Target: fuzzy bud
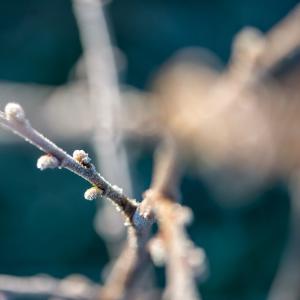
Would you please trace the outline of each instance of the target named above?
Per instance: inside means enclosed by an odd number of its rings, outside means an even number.
[[[237,34],[234,40],[233,51],[238,60],[247,62],[249,59],[251,63],[252,62],[264,51],[266,43],[263,35],[261,32],[254,28],[248,27],[244,28],[241,32]]]
[[[37,168],[41,170],[44,170],[48,168],[52,169],[55,168],[59,167],[60,164],[57,158],[50,154],[47,154],[40,157],[37,162]]]
[[[10,121],[14,121],[23,122],[25,121],[25,113],[23,109],[20,104],[14,103],[8,103],[5,107],[4,111],[7,119]]]
[[[88,153],[87,153],[83,150],[75,150],[73,153],[73,157],[78,163],[83,164],[89,164],[91,160],[88,155]]]
[[[192,223],[193,219],[193,213],[191,209],[187,207],[183,206],[178,206],[177,209],[177,221],[182,224],[188,225],[188,224]]]
[[[100,189],[96,187],[92,187],[88,189],[87,189],[84,194],[84,198],[87,200],[91,201],[95,199],[103,194],[103,191]]]
[[[150,239],[149,248],[150,254],[153,261],[156,266],[160,266],[164,265],[166,258],[167,253],[166,252],[165,246],[161,238],[159,237],[154,237],[151,241]]]

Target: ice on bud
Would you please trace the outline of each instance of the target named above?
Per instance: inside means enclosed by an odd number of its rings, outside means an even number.
[[[40,157],[37,162],[37,168],[41,170],[44,170],[48,168],[54,169],[53,168],[59,167],[60,164],[57,158],[50,154],[48,154]]]
[[[5,113],[6,118],[11,121],[16,121],[21,122],[25,121],[25,114],[23,108],[17,103],[8,103],[5,107],[4,111]]]
[[[91,201],[95,199],[101,195],[102,195],[103,191],[100,189],[96,187],[92,187],[88,189],[87,189],[84,194],[84,198],[87,200]]]
[[[75,150],[73,153],[73,158],[78,162],[81,164],[83,163],[84,164],[89,164],[91,160],[88,155],[88,153],[87,153],[83,150]]]

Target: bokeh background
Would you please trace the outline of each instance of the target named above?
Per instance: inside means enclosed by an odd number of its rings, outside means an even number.
[[[65,170],[41,172],[34,166],[40,152],[22,141],[7,137],[1,129],[0,139],[0,273],[23,276],[45,273],[60,278],[75,273],[80,273],[97,282],[102,280],[101,273],[109,260],[108,251],[101,237],[95,232],[93,220],[96,213],[96,203],[84,201],[82,194],[89,185]],[[194,213],[194,221],[188,230],[195,243],[205,249],[209,264],[209,276],[200,285],[204,300],[243,299],[256,300],[265,299],[278,266],[287,239],[290,199],[285,181],[266,185],[230,205],[231,199],[214,192],[214,186],[219,185],[222,178],[217,176],[211,186],[198,174],[191,173],[184,176],[181,187],[183,203],[191,207]],[[233,36],[243,27],[251,25],[265,32],[290,11],[299,2],[294,0],[241,0],[198,0],[181,1],[145,0],[114,0],[105,6],[113,42],[122,52],[127,64],[120,74],[120,82],[146,91],[155,73],[170,56],[183,47],[198,46],[209,49],[219,57],[224,64],[228,61]],[[72,10],[71,2],[66,0],[0,0],[0,98],[1,104],[11,100],[21,102],[27,110],[35,106],[41,106],[56,89],[67,83],[82,52],[77,27]],[[135,197],[140,199],[142,191],[148,187],[151,178],[153,147],[140,144],[138,152],[129,142],[128,151],[134,154],[130,164]],[[68,139],[53,136],[49,135],[67,150],[84,148],[94,157],[93,150],[86,136],[75,136]],[[8,95],[15,99],[7,99]]]

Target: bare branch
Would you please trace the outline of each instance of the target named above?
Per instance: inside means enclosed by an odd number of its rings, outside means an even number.
[[[145,226],[143,231],[138,232],[132,227],[129,228],[128,233],[128,240],[126,245],[121,254],[114,265],[112,270],[107,279],[104,287],[101,292],[101,299],[106,300],[115,300],[119,299],[126,300],[134,299],[140,291],[137,289],[137,285],[141,278],[145,275],[151,261],[149,253],[146,247],[149,239],[149,232],[150,226]]]
[[[125,150],[120,141],[122,140],[122,130],[116,126],[121,116],[122,111],[121,104],[121,94],[119,88],[117,71],[113,53],[113,49],[110,41],[108,29],[105,18],[103,4],[101,0],[73,0],[73,9],[77,21],[82,44],[84,52],[83,57],[86,66],[88,86],[89,99],[94,126],[94,146],[103,174],[109,180],[117,183],[125,190],[127,194],[131,194],[131,186],[128,162]]]
[[[128,161],[125,149],[122,143],[122,129],[116,126],[121,115],[121,97],[119,89],[116,66],[114,59],[113,51],[109,36],[108,27],[105,19],[103,3],[99,0],[73,0],[73,9],[77,22],[83,49],[83,59],[86,71],[88,92],[88,97],[93,125],[93,143],[98,163],[100,164],[103,175],[111,181],[115,182],[123,188],[127,194],[132,195],[132,191]],[[104,203],[104,206],[97,210],[94,223],[96,231],[105,239],[110,255],[114,258],[119,251],[120,245],[124,240],[124,233],[125,229],[121,218],[108,203]],[[114,231],[107,225],[108,221],[114,224]]]
[[[121,97],[119,89],[116,68],[114,60],[112,47],[110,41],[102,3],[98,0],[91,0],[87,1],[79,0],[73,1],[74,7],[74,12],[78,23],[81,39],[83,45],[89,88],[89,95],[90,103],[93,108],[94,125],[95,129],[94,136],[94,145],[100,164],[105,176],[121,185],[127,192],[131,193],[131,186],[129,168],[126,153],[124,148],[119,141],[122,141],[122,128],[118,128],[118,133],[116,125],[119,121],[122,112],[121,101]],[[139,227],[129,227],[127,239],[125,248],[118,259],[107,279],[101,295],[101,299],[132,299],[137,282],[137,278],[140,274],[141,268],[146,266],[150,262],[149,255],[146,249],[146,243],[149,237],[149,230],[152,223],[151,217],[148,222]],[[99,229],[101,233],[108,234],[106,224],[103,224]],[[109,212],[110,219],[117,217]],[[107,213],[107,208],[101,211]],[[100,220],[104,219],[100,216]]]
[[[41,299],[41,297],[47,299],[54,299],[71,300],[90,300],[94,299],[98,292],[100,286],[91,282],[86,278],[82,276],[73,275],[61,280],[50,277],[51,276],[40,275],[28,277],[18,277],[7,275],[0,275],[0,292],[1,292],[10,299],[14,299],[14,297],[30,297],[30,299]]]
[[[61,168],[65,168],[80,176],[102,191],[102,195],[111,200],[114,204],[118,206],[125,215],[127,217],[131,220],[138,206],[136,202],[123,194],[121,189],[112,185],[99,174],[91,164],[83,164],[78,162],[55,144],[33,128],[25,117],[23,109],[20,105],[13,103],[6,104],[5,113],[0,112],[0,124],[15,133],[47,154],[55,157],[59,161],[59,165]]]
[[[258,65],[266,70],[270,70],[282,60],[286,58],[293,52],[300,49],[300,5],[298,4],[288,15],[270,30],[267,34],[265,38],[265,50],[262,54],[258,59]]]
[[[114,298],[109,297],[106,299],[123,299],[127,293],[131,292],[136,278],[145,262],[149,262],[149,255],[146,249],[146,242],[148,241],[150,229],[153,222],[152,216],[141,213],[138,203],[124,195],[119,187],[113,186],[102,177],[95,169],[87,155],[84,151],[74,151],[73,158],[68,154],[33,128],[25,117],[24,111],[20,105],[13,103],[8,103],[5,109],[5,113],[0,112],[0,124],[34,145],[47,154],[47,157],[43,156],[39,163],[42,168],[46,167],[53,166],[53,158],[59,162],[59,166],[67,169],[82,177],[95,186],[98,190],[93,188],[88,190],[85,195],[87,199],[91,199],[100,194],[111,200],[128,219],[129,232],[127,249],[121,257],[112,275],[108,281],[107,287],[103,291],[115,291]],[[120,268],[120,264],[125,266]]]
[[[145,192],[144,204],[152,208],[158,221],[158,224],[160,229],[158,237],[163,244],[165,256],[164,258],[167,266],[167,285],[165,293],[165,299],[180,300],[180,299],[193,300],[200,299],[195,281],[195,277],[199,274],[203,265],[204,254],[202,250],[196,248],[188,237],[185,230],[185,226],[191,218],[191,213],[188,208],[183,207],[176,202],[177,184],[179,173],[179,168],[176,153],[176,146],[168,139],[157,154],[151,188]]]

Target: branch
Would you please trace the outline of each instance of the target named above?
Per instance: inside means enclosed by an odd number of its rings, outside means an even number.
[[[109,37],[108,27],[106,23],[104,12],[104,4],[99,0],[73,0],[73,10],[77,22],[83,50],[83,59],[86,71],[88,92],[88,100],[90,107],[93,126],[93,144],[97,159],[103,174],[109,180],[115,182],[123,188],[127,194],[132,195],[132,186],[129,169],[128,161],[125,148],[122,142],[122,130],[116,126],[117,120],[121,113],[121,97],[119,89],[116,66],[114,60],[112,46]],[[114,257],[124,239],[124,228],[123,223],[119,216],[107,202],[97,212],[95,219],[95,228],[98,233],[104,237],[110,254]],[[107,218],[114,224],[113,232],[107,224]]]
[[[94,186],[86,191],[85,198],[91,200],[100,195],[106,197],[112,201],[126,217],[128,222],[129,230],[128,241],[129,239],[128,249],[120,258],[120,264],[126,266],[121,268],[117,266],[112,276],[113,280],[109,280],[107,285],[103,290],[104,292],[110,289],[121,292],[114,294],[114,298],[106,298],[109,299],[123,299],[128,291],[130,291],[141,269],[145,262],[149,261],[149,256],[145,246],[148,240],[151,226],[153,222],[153,217],[149,214],[142,213],[138,203],[124,195],[120,188],[112,185],[101,176],[90,162],[88,155],[83,150],[75,150],[72,157],[33,128],[25,117],[23,109],[19,104],[13,103],[8,103],[5,108],[5,113],[0,111],[0,124],[6,128],[12,131],[47,154],[41,157],[38,161],[38,167],[42,169],[58,167],[67,169],[87,180]]]
[[[95,298],[100,287],[96,284],[92,283],[84,277],[73,275],[61,280],[46,276],[40,275],[28,277],[18,277],[7,275],[0,275],[0,292],[7,296],[7,299],[13,299],[26,296],[29,299],[47,299],[76,300],[90,300]]]
[[[91,0],[87,1],[79,0],[73,0],[74,11],[78,25],[84,52],[89,90],[89,97],[90,103],[93,109],[94,125],[95,129],[94,136],[94,145],[97,156],[105,176],[121,185],[127,192],[131,193],[131,186],[128,161],[124,147],[120,142],[122,139],[122,128],[116,128],[117,119],[121,114],[122,110],[121,103],[121,97],[118,85],[117,73],[107,26],[104,14],[103,6],[100,0]],[[140,271],[148,265],[150,261],[150,257],[146,247],[149,237],[149,232],[152,222],[151,218],[149,218],[149,223],[139,228],[128,227],[128,234],[125,248],[116,262],[107,279],[101,294],[101,299],[132,299],[138,281],[137,277],[141,275]],[[105,223],[99,228],[102,233],[107,233],[107,227]],[[107,213],[107,209],[102,209],[102,214]],[[109,214],[111,219],[116,216]],[[110,236],[109,241],[112,240]]]
[[[159,229],[158,239],[160,244],[158,249],[152,248],[152,253],[154,260],[165,260],[167,267],[167,285],[165,293],[165,299],[179,300],[183,299],[188,300],[195,300],[200,298],[195,281],[195,277],[200,273],[204,258],[204,254],[201,249],[197,249],[187,235],[184,227],[191,218],[191,212],[186,208],[176,202],[177,187],[177,183],[179,179],[179,170],[178,159],[176,153],[176,146],[171,141],[167,140],[163,146],[157,153],[155,164],[155,168],[150,189],[145,192],[145,196],[144,205],[152,208],[158,221]],[[162,257],[155,258],[157,255]]]
[[[93,119],[94,127],[94,147],[104,175],[110,180],[115,182],[124,188],[127,193],[131,194],[131,186],[128,162],[124,147],[120,142],[122,139],[122,132],[121,128],[116,128],[116,124],[122,113],[121,100],[121,95],[118,84],[118,76],[114,59],[113,51],[105,18],[103,5],[101,0],[73,0],[73,9],[76,19],[84,52],[84,60],[86,67],[88,86],[89,103],[91,107],[91,115]]]
[[[131,221],[139,205],[133,200],[124,195],[121,189],[111,184],[98,173],[93,165],[89,163],[89,157],[82,151],[74,151],[74,157],[72,157],[63,150],[32,127],[26,118],[23,109],[19,104],[13,103],[8,103],[5,108],[5,113],[0,112],[0,125],[15,133],[28,142],[47,154],[47,156],[43,156],[38,162],[38,166],[42,169],[49,167],[53,168],[54,167],[65,168],[83,178],[99,189],[99,194],[109,199],[130,219]]]
[[[147,242],[149,241],[150,225],[144,228],[148,228],[147,232],[143,231],[137,232],[132,226],[128,231],[128,239],[125,247],[115,263],[111,272],[106,280],[105,285],[101,291],[101,300],[115,300],[120,299],[124,300],[137,299],[137,295],[140,291],[137,289],[137,285],[140,280],[145,274],[150,264],[151,260],[147,247]]]
[[[262,54],[258,59],[258,65],[259,65],[266,70],[271,70],[283,60],[285,59],[292,53],[300,50],[300,5],[298,4],[288,15],[271,29],[267,34],[265,38],[265,50]]]
[[[260,81],[263,76],[269,76],[275,68],[279,65],[294,52],[299,51],[300,45],[300,5],[297,5],[286,17],[277,24],[268,32],[265,35],[256,29],[247,27],[237,34],[234,40],[231,61],[231,65],[240,70],[235,78],[239,81],[238,77],[247,75],[250,82],[256,81]],[[245,72],[245,68],[247,68],[247,72]]]

